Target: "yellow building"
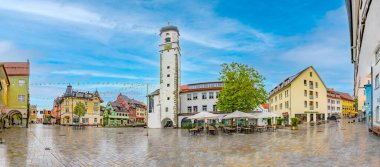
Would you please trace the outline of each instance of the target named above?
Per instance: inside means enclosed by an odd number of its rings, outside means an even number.
[[[310,122],[327,119],[327,90],[326,86],[314,68],[311,66],[298,73],[288,78],[287,78],[272,90],[271,90],[269,94],[269,98],[270,112],[278,114],[285,118],[285,124],[290,123],[290,118],[294,117],[298,117],[304,122]]]
[[[29,61],[25,62],[0,62],[2,77],[7,76],[7,85],[2,78],[2,84],[1,82],[2,88],[2,96],[0,101],[6,102],[1,105],[1,111],[0,120],[5,127],[16,126],[21,126],[25,127],[28,121],[27,119],[28,115],[29,91],[29,85],[30,65]],[[5,73],[3,72],[5,68]]]
[[[358,116],[357,115],[358,113],[355,108],[355,104],[354,100],[351,95],[347,94],[348,93],[338,92],[341,98],[342,102],[342,112],[343,116],[352,117]]]
[[[6,72],[5,68],[3,64],[0,64],[0,118],[4,115],[6,114],[6,108],[8,101],[7,92],[8,94],[8,88],[10,83],[9,82],[8,76]]]
[[[97,90],[93,93],[87,92],[73,91],[72,87],[73,86],[69,85],[66,90],[63,96],[61,97],[59,102],[61,106],[60,117],[61,125],[69,125],[78,124],[78,120],[79,121],[81,125],[101,125],[102,123],[102,118],[100,115],[100,103],[102,103],[103,102]],[[80,120],[79,120],[78,116],[73,113],[75,106],[80,102],[84,104],[86,108],[86,112],[85,116],[81,117]]]

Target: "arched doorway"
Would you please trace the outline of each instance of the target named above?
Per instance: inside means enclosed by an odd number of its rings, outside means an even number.
[[[173,127],[173,121],[169,118],[164,118],[161,122],[162,127],[166,128],[169,127]]]
[[[181,121],[181,128],[192,128],[192,122],[189,118],[188,120],[186,116],[185,119],[184,117]]]
[[[22,126],[23,124],[23,120],[21,112],[17,110],[11,110],[7,115],[7,117],[9,121],[8,124],[9,122],[9,126]]]

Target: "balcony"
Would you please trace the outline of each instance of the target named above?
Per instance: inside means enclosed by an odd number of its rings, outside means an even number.
[[[309,109],[312,110],[314,110],[314,106],[313,105],[309,105]]]
[[[314,96],[313,95],[309,95],[310,100],[311,99],[314,99]]]
[[[309,85],[309,89],[313,89],[313,85]]]

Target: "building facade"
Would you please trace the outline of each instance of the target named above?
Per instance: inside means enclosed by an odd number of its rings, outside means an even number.
[[[6,87],[7,84],[3,81],[2,85],[3,89],[3,100],[4,102],[2,108],[2,113],[0,117],[1,122],[4,127],[16,126],[20,126],[25,127],[28,122],[28,116],[29,94],[29,82],[30,66],[29,61],[25,62],[2,62],[0,63],[3,69],[5,69],[5,73],[8,79],[8,87]]]
[[[120,93],[117,98],[115,102],[119,104],[125,109],[128,114],[128,120],[129,124],[146,124],[147,120],[147,107],[144,103],[134,99],[130,98],[127,96]]]
[[[372,114],[373,116],[372,109],[372,84],[368,83],[369,84],[364,85],[364,93],[366,97],[366,101],[364,103],[363,107],[362,107],[366,114],[366,123],[370,131],[372,131]]]
[[[178,120],[177,116],[179,111],[180,101],[179,95],[180,91],[181,75],[180,77],[181,63],[180,61],[181,57],[181,49],[179,45],[179,40],[180,34],[178,28],[175,26],[167,26],[161,28],[160,32],[160,36],[161,40],[159,47],[160,53],[160,88],[155,101],[159,109],[151,111],[159,111],[152,113],[148,117],[148,126],[154,128],[159,128],[163,126],[161,124],[177,126]]]
[[[342,115],[346,117],[353,117],[357,116],[358,112],[356,111],[355,104],[353,97],[350,94],[342,92],[338,92],[341,98],[342,104]]]
[[[373,132],[380,134],[380,90],[378,89],[379,85],[380,63],[378,63],[380,60],[380,34],[378,33],[380,28],[380,1],[370,0],[346,0],[347,11],[349,20],[351,53],[351,59],[354,66],[354,96],[358,98],[358,101],[362,101],[358,95],[359,88],[364,87],[368,82],[372,83],[372,126]]]
[[[33,124],[36,123],[37,123],[37,113],[38,115],[37,105],[30,105],[30,111],[29,122]]]
[[[342,103],[340,95],[335,91],[331,88],[328,88],[327,91],[327,105],[328,117],[335,115],[342,116]]]
[[[292,76],[287,78],[272,90],[271,90],[269,94],[269,98],[270,112],[272,112],[281,115],[285,120],[286,124],[290,123],[290,119],[293,117],[298,117],[301,121],[308,122],[313,122],[321,120],[326,120],[328,115],[327,106],[327,89],[323,81],[314,68],[311,66]]]
[[[110,126],[125,126],[130,125],[129,118],[129,114],[127,110],[120,104],[116,102],[108,102],[104,113],[103,114],[103,120],[104,124],[103,125],[107,127]]]
[[[60,124],[63,125],[72,125],[76,124],[87,125],[101,125],[103,121],[103,119],[100,115],[100,105],[103,101],[100,96],[97,90],[93,93],[88,92],[74,91],[71,85],[68,85],[65,92],[61,97],[59,102],[60,104],[61,109],[60,116]],[[84,116],[80,118],[76,115],[75,115],[73,111],[74,111],[75,107],[79,102],[83,103],[86,107],[86,111],[85,116]]]

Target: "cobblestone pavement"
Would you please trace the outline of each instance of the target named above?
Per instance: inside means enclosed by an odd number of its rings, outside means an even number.
[[[199,136],[190,136],[186,130],[168,129],[150,129],[147,137],[147,129],[139,128],[105,128],[87,127],[83,129],[76,129],[72,127],[44,125],[32,125],[29,129],[23,128],[16,128],[4,130],[0,135],[6,143],[0,145],[0,166],[128,166],[222,166],[376,166],[380,166],[380,137],[368,133],[364,124],[356,124],[338,125],[336,122],[312,127],[304,125],[297,131],[292,131],[288,129],[282,129],[276,132],[268,132],[249,134],[240,134],[226,135],[221,133],[216,136],[210,136],[203,134]]]

